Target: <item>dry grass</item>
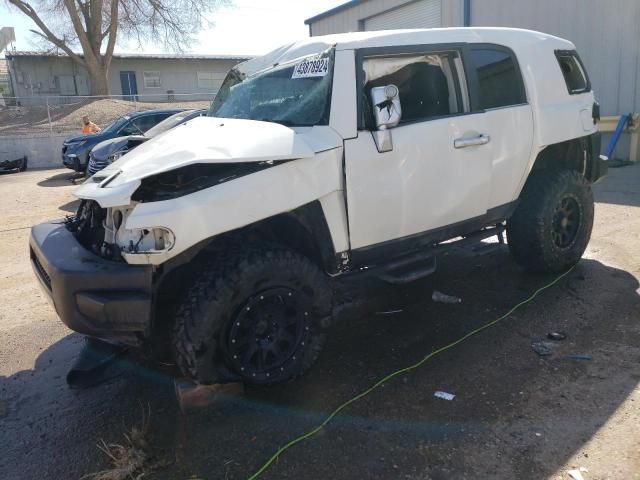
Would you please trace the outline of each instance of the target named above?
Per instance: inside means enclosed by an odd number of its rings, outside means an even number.
[[[107,457],[110,464],[110,468],[83,476],[80,480],[140,480],[152,472],[167,465],[167,461],[160,461],[155,456],[148,440],[150,413],[150,407],[143,414],[142,422],[139,426],[135,426],[123,435],[125,440],[122,444],[116,443],[107,443],[102,439],[97,446]]]

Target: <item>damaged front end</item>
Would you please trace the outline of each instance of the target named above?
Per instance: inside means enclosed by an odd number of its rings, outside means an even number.
[[[95,200],[82,200],[76,214],[65,219],[65,225],[68,230],[73,233],[77,240],[84,248],[105,259],[113,261],[126,261],[130,263],[137,263],[132,257],[140,254],[149,255],[161,254],[171,249],[176,241],[172,232],[166,228],[160,228],[125,229],[127,219],[135,207],[135,203],[125,207],[102,208]]]

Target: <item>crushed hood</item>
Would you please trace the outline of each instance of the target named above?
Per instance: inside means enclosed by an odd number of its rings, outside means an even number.
[[[199,117],[174,128],[144,143],[98,173],[74,192],[77,197],[96,200],[104,207],[128,204],[130,197],[144,178],[191,164],[202,163],[228,163],[274,161],[308,158],[318,152],[340,147],[343,139],[329,126],[291,128],[275,123],[249,120],[208,117]],[[116,174],[115,178],[107,182],[101,180]]]

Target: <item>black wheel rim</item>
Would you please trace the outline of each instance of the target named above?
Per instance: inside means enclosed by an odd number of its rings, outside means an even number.
[[[558,203],[554,212],[552,229],[551,233],[554,244],[559,248],[564,249],[570,247],[574,242],[577,236],[581,222],[581,212],[580,207],[576,199],[571,196],[565,196]]]
[[[262,292],[248,300],[238,312],[229,331],[227,349],[232,363],[238,373],[257,382],[268,382],[286,374],[298,359],[295,355],[303,345],[309,329],[307,324],[309,313],[307,297],[289,288],[273,288]]]

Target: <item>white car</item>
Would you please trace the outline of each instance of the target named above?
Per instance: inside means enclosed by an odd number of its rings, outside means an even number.
[[[584,67],[571,42],[539,32],[501,28],[456,28],[446,29],[364,32],[306,39],[236,66],[228,75],[207,116],[194,119],[139,146],[85,182],[74,194],[83,201],[76,215],[63,224],[56,222],[34,226],[29,240],[34,268],[63,322],[80,333],[133,345],[173,345],[171,352],[184,375],[202,383],[239,380],[263,385],[296,377],[312,365],[321,350],[334,308],[332,278],[343,275],[375,274],[389,282],[405,283],[432,273],[443,242],[460,237],[467,243],[507,232],[509,247],[516,261],[531,271],[562,271],[579,261],[589,240],[593,221],[593,200],[590,185],[606,173],[606,160],[600,157],[599,110]]]

